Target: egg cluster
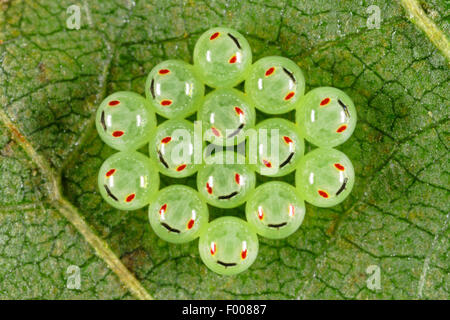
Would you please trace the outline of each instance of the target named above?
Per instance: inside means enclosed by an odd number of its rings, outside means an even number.
[[[256,258],[258,251],[258,235],[275,240],[289,236],[299,228],[305,215],[305,201],[318,207],[330,207],[342,202],[352,190],[355,170],[346,154],[332,148],[345,142],[353,133],[356,123],[356,111],[352,100],[341,90],[329,87],[316,88],[305,94],[305,79],[299,66],[287,58],[275,56],[263,58],[252,64],[252,53],[248,42],[239,32],[226,28],[213,28],[202,34],[195,45],[193,65],[177,60],[164,61],[153,68],[147,78],[144,97],[132,92],[117,92],[107,97],[98,108],[96,122],[98,133],[104,142],[119,152],[106,159],[99,171],[98,182],[100,193],[111,206],[123,210],[133,210],[149,205],[149,219],[151,227],[160,238],[173,243],[183,243],[199,238],[199,251],[201,259],[212,270],[220,274],[232,275],[247,270]],[[210,222],[207,204],[221,208],[234,208],[245,203],[246,220],[230,216],[221,217]],[[177,183],[159,190],[159,173],[176,179],[197,174],[197,190]],[[295,171],[296,187],[282,181],[270,181],[256,187],[256,173],[270,177],[280,177]],[[276,117],[256,123],[256,109],[264,114],[279,115],[296,109],[296,123]],[[318,147],[305,155],[304,139]],[[197,113],[198,126],[184,119]],[[135,151],[147,144],[149,157]],[[169,120],[157,125],[155,113]],[[244,80],[245,93],[233,88]],[[205,96],[205,85],[214,89]],[[195,139],[197,128],[201,131],[199,139]],[[240,145],[245,145],[243,153],[238,150]],[[233,151],[222,146],[234,146]],[[254,142],[252,150],[250,140]]]

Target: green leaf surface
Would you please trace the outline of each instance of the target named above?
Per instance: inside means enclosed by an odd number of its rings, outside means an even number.
[[[448,7],[443,0],[417,2],[410,0],[337,1],[253,0],[81,1],[81,29],[69,30],[66,25],[67,9],[73,1],[0,1],[0,298],[83,298],[94,299],[153,298],[331,299],[450,299],[449,218],[450,201],[449,146],[449,93]],[[338,207],[323,209],[308,205],[304,223],[296,233],[284,240],[261,240],[260,254],[249,271],[233,277],[220,276],[208,270],[199,259],[197,241],[184,245],[173,245],[158,239],[148,225],[146,209],[129,212],[115,210],[102,201],[96,182],[97,172],[104,159],[114,152],[100,141],[93,124],[96,107],[105,96],[117,90],[132,90],[143,94],[146,76],[153,66],[166,59],[175,58],[191,61],[195,41],[203,31],[218,25],[235,28],[247,36],[256,59],[274,54],[290,57],[304,70],[308,90],[318,86],[334,86],[345,91],[355,102],[359,119],[353,138],[338,148],[352,159],[357,177],[353,193]],[[67,268],[72,264],[81,269],[81,290],[67,288]],[[369,5],[379,6],[382,19],[379,30],[367,27]],[[381,279],[379,290],[366,284],[370,277],[369,266],[378,266]],[[224,215],[244,216],[243,207],[228,210],[211,208],[212,218]],[[195,186],[194,178],[176,180],[162,176],[162,186],[179,183]],[[415,4],[433,25],[425,24],[407,8]],[[293,174],[282,179],[293,183]],[[293,121],[294,113],[284,115]],[[258,177],[260,183],[271,179]]]

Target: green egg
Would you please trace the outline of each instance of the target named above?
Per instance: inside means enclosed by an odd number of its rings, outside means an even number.
[[[242,204],[247,200],[250,193],[255,188],[255,174],[251,165],[245,164],[245,157],[229,150],[224,152],[219,152],[205,159],[206,164],[202,165],[197,174],[197,188],[201,196],[211,205],[221,208],[231,208],[236,207]]]
[[[159,187],[159,177],[156,165],[153,161],[139,152],[131,151],[119,152],[114,154],[104,161],[99,171],[98,182],[100,193],[107,203],[116,208],[122,210],[133,210],[141,208],[148,204],[158,189]]]
[[[350,193],[353,187],[355,178],[353,165],[348,157],[343,153],[337,150],[330,148],[318,148],[308,153],[301,159],[296,172],[296,186],[302,196],[305,200],[313,205],[320,207],[330,207],[341,203]]]
[[[157,113],[162,116],[169,119],[179,119],[184,118],[196,112],[201,103],[204,93],[204,85],[192,65],[180,60],[167,60],[153,67],[147,78],[145,90],[147,99],[149,100]]]
[[[150,158],[154,159],[158,166],[159,171],[165,175],[176,178],[180,178],[192,175],[197,171],[200,165],[195,163],[194,154],[194,127],[191,122],[183,119],[172,119],[165,122],[158,126],[152,139],[149,144],[149,152]],[[200,148],[202,147],[200,139]]]
[[[245,91],[254,103],[256,108],[265,113],[270,114],[281,114],[293,110],[297,105],[300,97],[304,95],[305,87],[305,80],[301,69],[291,60],[283,57],[275,56],[269,56],[261,59],[255,62],[252,66],[249,74],[245,82]]]
[[[276,177],[285,175],[295,170],[297,165],[304,154],[304,141],[300,134],[298,127],[293,123],[287,120],[279,118],[272,118],[260,122],[256,127],[258,143],[257,144],[257,164],[256,168],[257,172],[263,175]]]
[[[252,230],[247,222],[239,218],[227,216],[216,219],[210,223],[204,233],[200,236],[199,245],[199,252],[202,260],[208,268],[217,273],[223,275],[235,275],[248,269],[253,263],[257,257],[259,244],[256,233]]]
[[[305,139],[315,145],[321,147],[334,147],[343,143],[351,136],[355,128],[357,120],[356,110],[353,102],[349,96],[342,91],[338,89],[330,87],[321,87],[309,91],[306,95],[301,98],[296,114],[296,121]]]
[[[262,184],[254,190],[246,204],[246,217],[249,224],[254,227],[257,233],[267,238],[276,239],[284,238],[295,232],[300,226],[304,218],[305,212],[305,205],[297,190],[292,186],[285,182],[273,181]]]
[[[207,31],[201,35],[196,44],[194,50],[194,66],[198,72],[202,80],[209,86],[214,88],[227,87],[233,87],[244,80],[249,71],[252,61],[252,54],[250,46],[244,36],[235,30],[227,28],[214,28]]]
[[[96,119],[96,127],[100,137],[106,144],[115,149],[121,151],[133,151],[138,149],[144,145],[150,140],[152,132],[156,125],[156,118],[150,104],[144,97],[132,92],[121,91],[113,94],[104,99],[97,110]]]
[[[241,143],[245,138],[245,131],[255,125],[255,109],[246,96],[241,92],[235,89],[226,88],[224,89],[218,89],[208,94],[205,98],[203,104],[198,113],[198,120],[202,121],[204,133],[207,141],[212,142],[217,145],[229,145]]]
[[[198,237],[207,226],[209,214],[207,205],[199,196],[197,191],[189,187],[181,185],[172,185],[159,191],[156,197],[151,203],[149,207],[149,220],[152,228],[159,237],[166,241],[174,243],[183,243],[191,241]]]

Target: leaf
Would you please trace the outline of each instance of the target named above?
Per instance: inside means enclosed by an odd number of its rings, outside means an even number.
[[[443,1],[429,1],[421,6],[415,1],[255,1],[81,1],[81,30],[70,30],[65,26],[71,1],[2,1],[0,16],[0,81],[0,133],[0,298],[150,298],[150,293],[154,298],[361,299],[449,299],[449,97],[448,10]],[[326,210],[308,205],[304,224],[294,235],[279,241],[261,239],[260,254],[250,270],[235,277],[219,276],[209,271],[200,261],[196,241],[186,245],[172,245],[158,239],[149,227],[146,211],[121,212],[110,207],[102,200],[96,186],[97,172],[103,160],[114,152],[100,141],[93,126],[95,108],[106,95],[118,90],[132,90],[143,94],[146,75],[156,63],[171,57],[191,61],[195,41],[202,32],[217,24],[235,28],[248,37],[256,59],[276,53],[291,58],[304,70],[308,89],[326,85],[341,88],[352,97],[357,107],[359,121],[353,137],[339,148],[352,159],[358,177],[352,194],[342,205]],[[70,264],[81,267],[82,290],[68,290],[66,269]],[[380,7],[382,21],[379,29],[369,29],[366,23],[370,4]],[[381,279],[380,290],[366,285],[371,275],[370,266],[379,267]],[[210,209],[212,217],[227,215],[244,216],[241,207],[235,210]],[[177,180],[162,177],[162,186],[174,183],[195,184],[192,178]],[[292,174],[283,180],[294,182]],[[292,121],[294,113],[284,115]]]

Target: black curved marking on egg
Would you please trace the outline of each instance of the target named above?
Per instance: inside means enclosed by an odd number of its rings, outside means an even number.
[[[171,226],[164,222],[161,222],[161,225],[166,228],[169,232],[180,233],[180,230],[176,229],[177,228],[172,228]]]
[[[350,118],[350,116],[348,108],[339,98],[338,101],[338,102],[343,109],[347,117]]]
[[[282,168],[288,164],[292,159],[295,153],[296,152],[291,152],[284,162],[280,164],[279,168],[281,169]]]
[[[109,197],[111,197],[113,200],[118,201],[118,198],[114,195],[106,184],[104,184],[104,187]]]
[[[105,113],[106,112],[102,111],[100,121],[102,126],[105,132],[106,130],[107,132],[107,129],[105,121]]]
[[[233,192],[227,195],[219,196],[218,199],[222,200],[229,199],[237,195],[239,193],[236,191],[234,192]]]
[[[161,150],[157,150],[158,156],[161,163],[167,168],[169,168],[169,166],[167,162],[165,160],[161,152],[159,151]]]
[[[243,122],[238,128],[229,135],[228,136],[227,138],[231,138],[239,134],[240,131],[244,128],[245,124]]]
[[[226,34],[231,38],[238,48],[241,49],[241,46],[237,38],[235,37],[230,33]]]
[[[269,224],[266,226],[273,228],[279,228],[284,226],[287,225],[287,222],[282,222],[284,223],[274,224]]]
[[[292,72],[291,72],[284,67],[283,66],[283,71],[289,76],[294,83],[296,83],[296,80]]]
[[[219,260],[218,259],[217,263],[225,267],[225,268],[229,267],[238,265],[235,263],[229,263],[223,262]]]
[[[154,78],[152,78],[150,89],[153,99],[155,99],[154,83]]]
[[[341,186],[337,192],[336,191],[336,196],[337,196],[341,193],[346,189],[347,181],[348,183],[348,178],[345,178]]]

